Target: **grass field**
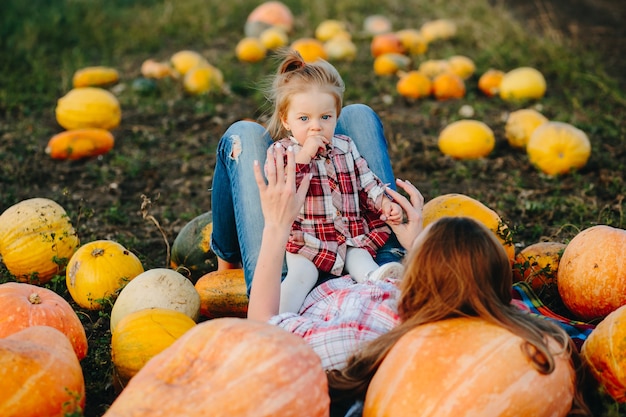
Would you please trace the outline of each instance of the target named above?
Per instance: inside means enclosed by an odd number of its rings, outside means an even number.
[[[234,47],[243,36],[245,18],[258,2],[243,0],[224,2],[192,0],[91,0],[8,0],[0,3],[0,212],[25,198],[49,197],[63,206],[75,224],[82,242],[112,238],[138,254],[146,269],[167,266],[167,244],[171,244],[179,230],[191,219],[209,209],[214,153],[219,138],[229,124],[243,118],[263,119],[264,98],[258,86],[275,68],[271,57],[255,64],[238,62]],[[517,250],[541,240],[569,241],[580,230],[599,223],[626,229],[624,209],[626,158],[626,96],[604,62],[601,48],[580,48],[552,32],[529,32],[501,3],[484,0],[450,0],[318,1],[284,0],[295,16],[295,28],[289,38],[313,37],[316,26],[326,18],[345,20],[359,49],[354,62],[335,62],[347,85],[345,103],[364,102],[373,107],[382,118],[396,175],[417,185],[428,200],[443,193],[464,193],[496,210],[512,230]],[[363,32],[363,20],[374,13],[389,16],[395,30],[418,27],[435,18],[453,19],[459,29],[453,38],[431,43],[425,55],[412,57],[412,67],[427,59],[441,59],[457,54],[469,56],[476,64],[476,74],[466,81],[467,93],[463,99],[440,101],[429,98],[412,101],[399,96],[395,89],[397,76],[379,77],[373,73],[368,35]],[[114,130],[116,148],[102,157],[78,161],[52,161],[44,151],[48,138],[62,130],[53,115],[57,100],[69,91],[75,70],[92,65],[112,66],[120,71],[121,81],[111,88],[122,106],[122,124]],[[530,164],[525,153],[509,146],[504,136],[504,123],[509,112],[526,107],[538,108],[548,119],[574,124],[590,137],[592,152],[588,163],[579,171],[555,177],[543,174]],[[185,94],[178,79],[159,80],[148,94],[133,88],[143,61],[150,58],[166,62],[177,50],[196,50],[225,74],[225,91],[197,96]],[[80,312],[90,339],[90,353],[83,363],[88,393],[85,416],[100,416],[116,395],[111,376],[109,310]],[[460,111],[463,106],[494,130],[497,146],[487,158],[465,161],[453,160],[440,153],[436,139],[443,126],[463,118]],[[519,66],[534,66],[544,74],[548,87],[544,98],[527,102],[509,102],[483,96],[477,89],[477,77],[491,67],[507,71]],[[625,409],[604,396],[596,406],[599,415],[616,416],[625,413]],[[69,299],[64,276],[58,276],[48,286]],[[0,282],[13,280],[9,272],[1,267]],[[151,201],[142,208],[142,195]]]

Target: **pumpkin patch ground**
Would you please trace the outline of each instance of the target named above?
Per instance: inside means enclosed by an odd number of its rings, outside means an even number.
[[[624,199],[626,195],[626,60],[621,52],[626,46],[626,3],[608,0],[551,0],[528,2],[509,0],[469,0],[480,11],[462,9],[467,1],[409,1],[412,10],[398,10],[404,2],[380,2],[371,11],[369,2],[284,2],[292,6],[295,24],[288,41],[314,36],[316,24],[326,19],[348,18],[358,52],[353,61],[336,63],[346,83],[345,103],[365,102],[381,115],[395,175],[416,185],[427,201],[444,194],[468,194],[496,212],[508,226],[516,252],[539,241],[569,242],[579,231],[599,223],[625,229]],[[82,244],[99,240],[114,240],[137,256],[145,269],[166,268],[190,258],[173,251],[175,239],[190,221],[211,210],[211,192],[216,148],[221,135],[232,122],[243,119],[265,121],[262,95],[258,88],[263,78],[276,70],[271,55],[256,62],[241,62],[234,53],[238,41],[244,37],[245,5],[238,4],[238,12],[225,2],[208,7],[206,1],[184,0],[171,10],[154,1],[133,2],[114,0],[98,13],[69,8],[62,13],[76,27],[41,31],[31,37],[14,23],[29,19],[33,27],[55,23],[53,5],[42,5],[40,19],[21,2],[9,1],[10,21],[0,13],[0,25],[23,50],[0,38],[0,49],[14,51],[19,60],[1,60],[0,83],[0,214],[15,203],[31,198],[50,198],[64,208]],[[430,44],[422,57],[411,57],[413,70],[419,61],[467,54],[476,62],[476,72],[465,81],[465,96],[448,100],[403,97],[396,91],[397,75],[376,75],[362,20],[369,14],[389,16],[396,30],[431,17],[463,19],[454,38]],[[65,130],[55,118],[56,101],[71,91],[74,69],[101,65],[117,69],[119,82],[105,87],[119,99],[122,120],[111,131],[115,139],[113,147],[102,155],[77,159],[54,159],[44,151],[50,138]],[[574,172],[555,176],[547,175],[531,164],[524,149],[511,146],[505,136],[506,115],[522,108],[533,108],[550,120],[571,123],[588,134],[592,153],[586,164]],[[85,328],[90,347],[82,363],[86,389],[85,417],[101,417],[122,389],[112,376],[110,315],[112,304],[97,310],[84,309],[71,299],[64,272],[44,284],[72,304]],[[524,65],[544,69],[547,86],[545,98],[519,103],[484,95],[478,88],[478,77],[492,67],[507,71]],[[477,119],[493,129],[496,145],[486,157],[474,159],[456,159],[440,152],[436,140],[444,127],[459,119]],[[223,89],[196,96],[185,91],[182,77],[173,75],[170,57],[183,50],[201,51],[204,58],[223,73]],[[489,29],[503,12],[519,26],[519,33],[526,31],[539,37],[505,51],[494,41],[504,34],[496,33],[473,39]],[[133,30],[110,51],[104,40],[114,38],[122,25],[102,21],[122,19],[125,14],[137,18],[130,20],[139,27],[148,15],[161,32],[154,39]],[[626,408],[603,398],[594,405],[599,415],[610,417],[626,413]],[[164,67],[161,78],[142,78],[141,65],[150,58]],[[80,45],[91,31],[105,23],[109,38],[98,32],[93,41]],[[6,266],[0,262],[0,283],[14,280]],[[545,46],[543,42],[561,42],[564,46],[544,47],[550,53],[527,58]],[[562,315],[570,314],[556,299],[550,307]],[[143,8],[154,8],[161,12],[143,16]],[[196,265],[194,281],[207,271]],[[172,13],[172,26],[158,26]],[[200,21],[209,13],[215,19],[209,23]],[[82,52],[67,53],[63,44]],[[260,2],[247,1],[249,11]],[[54,76],[49,84],[44,77],[48,72]],[[480,7],[494,7],[482,14]]]

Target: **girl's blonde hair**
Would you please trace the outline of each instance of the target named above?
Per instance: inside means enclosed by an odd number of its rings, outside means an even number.
[[[265,95],[272,106],[272,113],[267,123],[267,129],[271,137],[275,139],[280,139],[288,135],[281,121],[286,116],[290,103],[292,94],[304,92],[314,88],[330,94],[335,98],[337,118],[341,112],[345,85],[339,73],[334,66],[324,60],[320,59],[312,63],[307,63],[298,52],[292,49],[284,49],[277,52],[277,57],[283,59]]]
[[[330,371],[328,375],[333,400],[364,397],[372,377],[394,344],[406,333],[417,326],[450,318],[466,316],[478,317],[507,329],[524,339],[523,349],[537,370],[545,374],[551,373],[555,368],[554,353],[564,353],[569,354],[577,371],[581,372],[581,362],[574,344],[562,328],[544,319],[534,317],[511,305],[512,295],[512,269],[508,256],[493,232],[473,219],[461,217],[444,217],[429,226],[423,233],[421,244],[413,248],[406,262],[406,271],[400,284],[401,292],[398,308],[401,323],[395,328],[371,342],[351,357],[345,369]],[[588,410],[582,398],[582,393],[578,390],[573,408],[584,415]],[[552,338],[563,348],[563,352],[552,352],[548,345],[548,338]],[[583,375],[579,374],[578,383],[582,384]]]

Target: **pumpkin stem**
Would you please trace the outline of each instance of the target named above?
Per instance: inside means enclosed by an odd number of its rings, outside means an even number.
[[[31,293],[28,298],[28,301],[32,304],[41,304],[42,301],[40,296],[36,293]]]
[[[104,253],[105,252],[104,249],[100,248],[95,248],[91,253],[92,256],[95,257],[102,256]]]

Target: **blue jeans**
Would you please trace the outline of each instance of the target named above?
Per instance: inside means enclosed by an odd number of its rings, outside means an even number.
[[[267,149],[273,141],[263,127],[257,123],[248,121],[239,121],[232,124],[223,135],[218,145],[212,188],[212,209],[213,229],[211,243],[211,248],[218,257],[228,262],[242,264],[247,287],[249,293],[254,272],[260,249],[264,223],[259,194],[254,175],[253,163],[256,159],[263,167]],[[360,153],[366,160],[371,170],[385,183],[389,183],[391,188],[395,189],[395,181],[384,135],[382,124],[377,114],[368,106],[361,104],[352,104],[343,108],[337,124],[336,133],[351,137]],[[385,246],[378,250],[376,260],[380,264],[399,260],[406,254],[393,234]],[[287,267],[283,265],[283,277]]]

